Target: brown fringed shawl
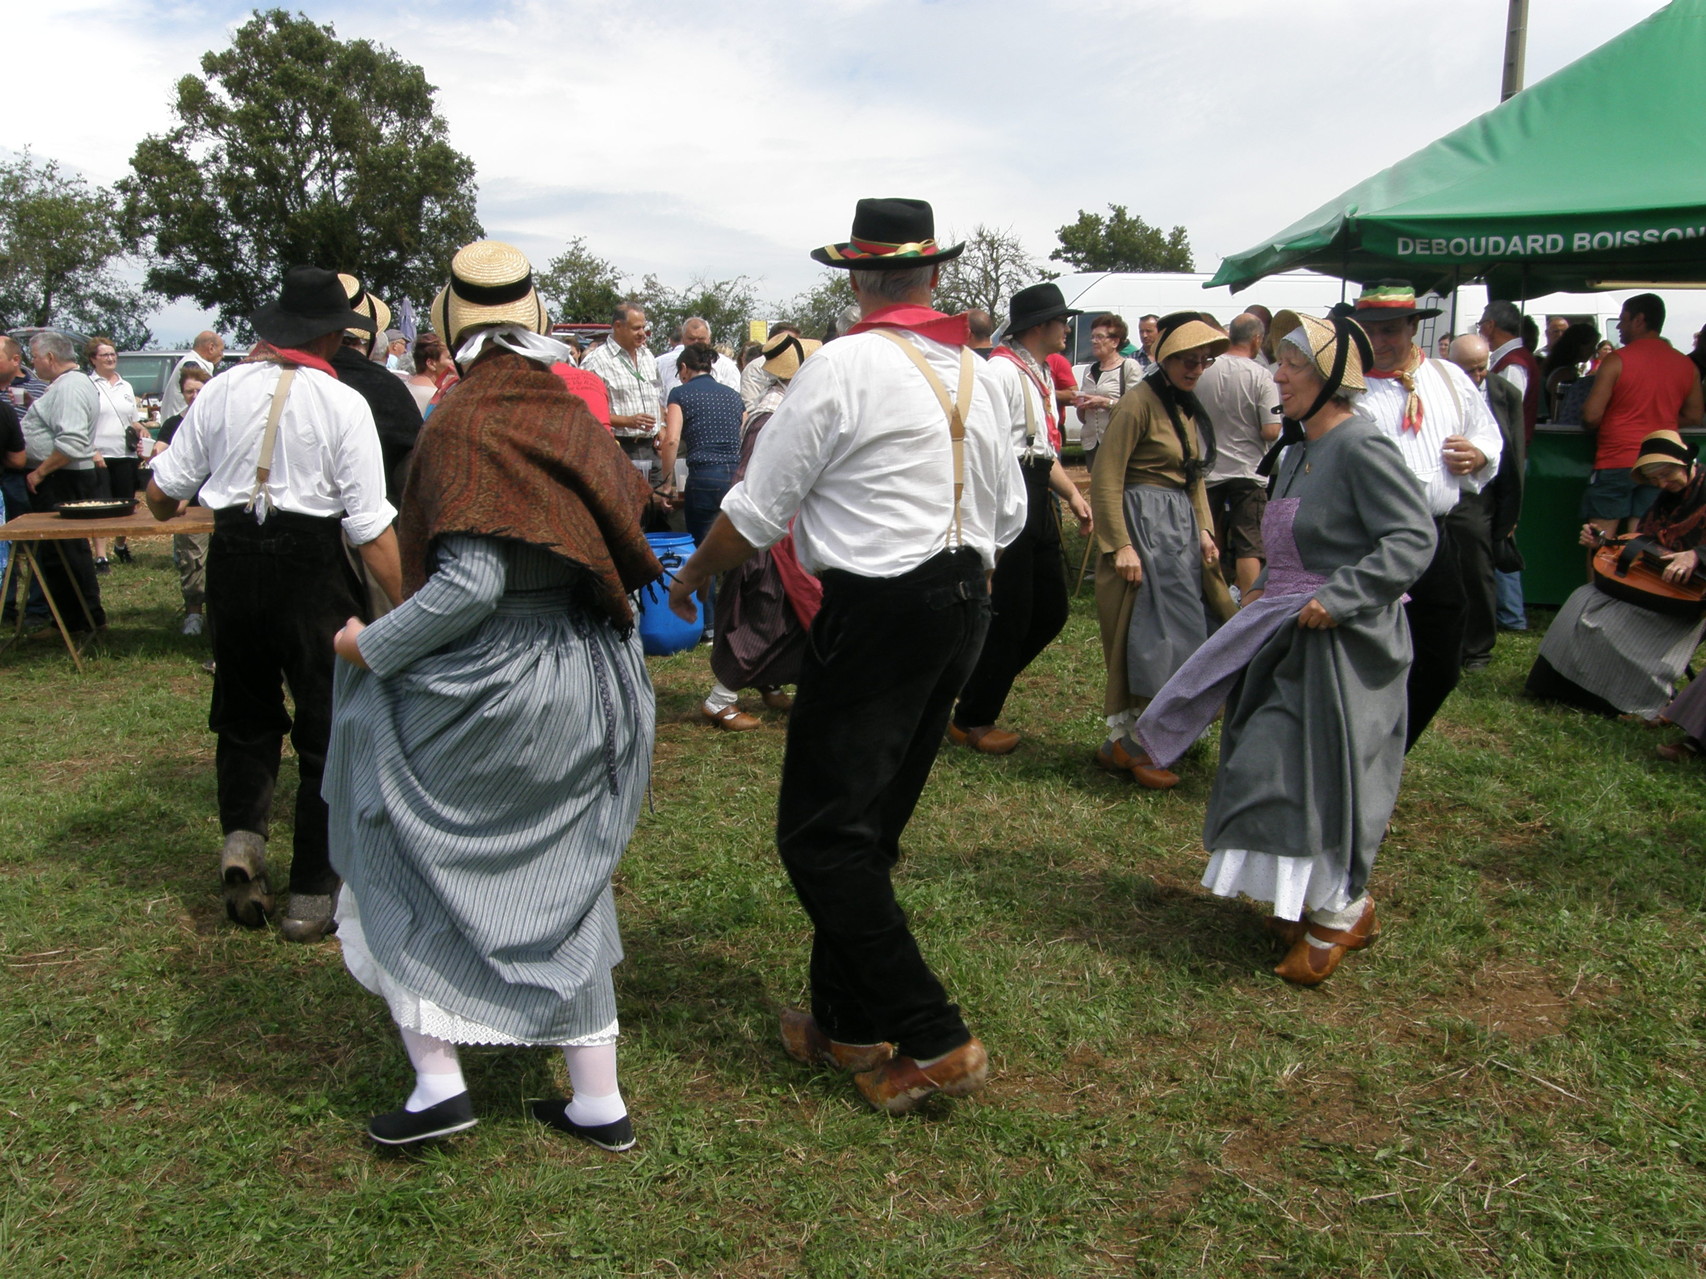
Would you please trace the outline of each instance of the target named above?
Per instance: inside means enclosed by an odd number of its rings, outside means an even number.
[[[649,495],[648,485],[611,436],[554,373],[519,355],[501,352],[481,358],[427,420],[415,448],[398,525],[405,595],[414,595],[431,573],[434,541],[449,535],[476,535],[529,543],[564,558],[588,575],[577,592],[624,630],[634,622],[626,594],[657,578],[663,572],[639,526]]]

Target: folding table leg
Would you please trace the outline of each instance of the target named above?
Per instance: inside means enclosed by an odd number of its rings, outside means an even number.
[[[61,614],[58,603],[55,599],[40,568],[39,562],[32,551],[30,555],[33,570],[40,584],[54,622],[79,674],[85,673],[79,651]],[[73,591],[81,598],[80,588],[70,574],[68,563],[61,548],[61,559],[67,570],[67,577],[71,582]],[[87,614],[86,601],[84,605]]]

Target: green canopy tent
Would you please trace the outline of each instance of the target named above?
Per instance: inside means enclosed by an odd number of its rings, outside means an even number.
[[[1225,258],[1209,287],[1228,286],[1235,292],[1274,272],[1307,268],[1361,282],[1390,277],[1409,279],[1417,288],[1451,289],[1459,280],[1486,279],[1491,296],[1524,300],[1553,292],[1706,283],[1706,108],[1706,0],[1674,0],[1666,8],[1481,116],[1356,186],[1252,249]]]

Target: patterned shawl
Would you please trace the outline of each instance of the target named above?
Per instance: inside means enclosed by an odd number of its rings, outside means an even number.
[[[646,482],[613,439],[553,372],[520,355],[496,353],[480,357],[423,427],[414,455],[398,525],[406,596],[418,590],[432,570],[432,547],[437,538],[457,534],[484,536],[522,542],[545,549],[584,571],[575,588],[577,597],[625,630],[634,620],[626,594],[657,578],[662,571],[639,526],[649,495]]]

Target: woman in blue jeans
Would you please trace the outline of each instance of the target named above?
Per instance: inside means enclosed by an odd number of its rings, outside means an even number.
[[[680,384],[670,392],[657,448],[666,488],[672,487],[678,453],[687,463],[687,479],[683,503],[686,526],[696,545],[702,542],[718,514],[723,497],[732,484],[738,462],[744,406],[738,391],[718,383],[712,374],[717,352],[706,342],[684,347],[677,361]],[[715,581],[707,583],[703,599],[708,635],[715,597]]]

